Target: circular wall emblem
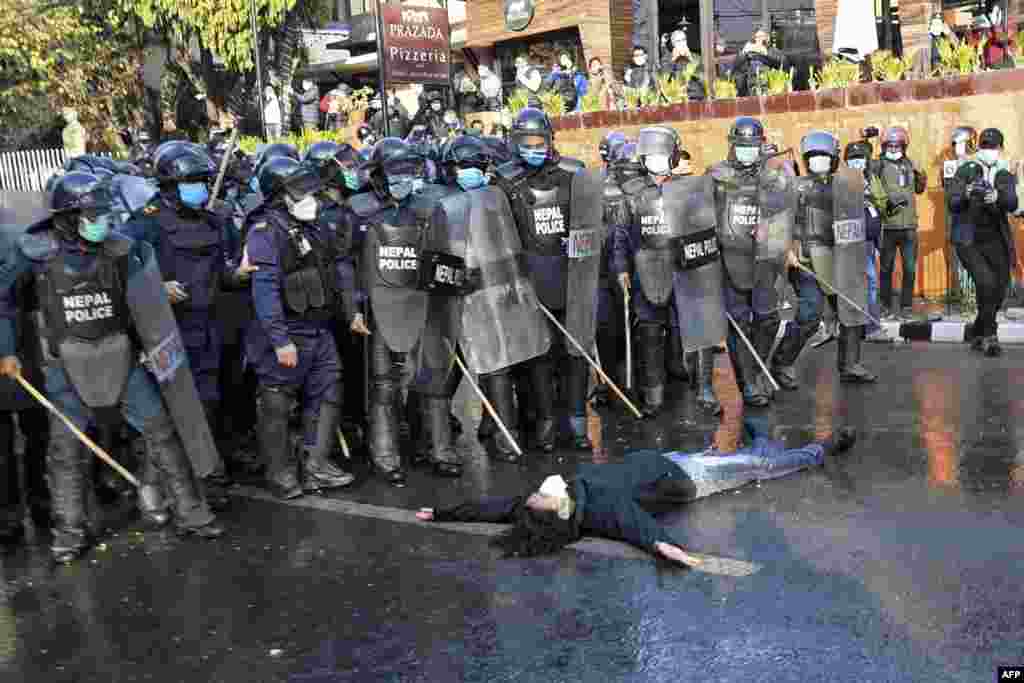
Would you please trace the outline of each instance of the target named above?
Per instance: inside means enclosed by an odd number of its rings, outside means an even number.
[[[511,31],[523,31],[531,22],[535,12],[535,4],[534,0],[504,0],[504,12],[506,28]]]

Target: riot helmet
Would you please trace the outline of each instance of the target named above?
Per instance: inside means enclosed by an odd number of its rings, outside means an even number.
[[[312,222],[319,216],[320,204],[317,194],[325,187],[318,168],[307,165],[300,165],[291,173],[280,180],[280,188],[286,206],[291,216],[301,222]]]
[[[618,154],[612,163],[609,168],[610,173],[616,178],[619,183],[645,175],[647,172],[640,160],[637,143],[627,142],[618,149]]]
[[[892,161],[898,161],[903,158],[909,145],[909,134],[905,128],[901,126],[892,126],[885,130],[881,140],[883,156]]]
[[[526,107],[518,114],[513,122],[510,134],[510,144],[514,153],[530,166],[536,167],[543,166],[553,155],[554,132],[549,119],[542,110],[531,107]]]
[[[294,145],[283,143],[274,143],[269,145],[259,152],[254,166],[257,171],[266,163],[273,158],[285,157],[297,161],[301,160],[297,149]]]
[[[338,143],[328,140],[317,142],[310,146],[307,150],[303,158],[303,162],[316,168],[321,169],[328,165],[342,147]]]
[[[152,155],[152,164],[155,169],[164,155],[172,152],[176,152],[186,148],[188,143],[184,140],[170,140],[164,142],[157,146]]]
[[[375,145],[367,164],[372,188],[381,198],[402,201],[412,194],[418,184],[422,182],[426,169],[426,158],[407,143],[399,138],[389,137],[382,140]]]
[[[341,143],[333,156],[333,163],[326,164],[323,168],[324,180],[337,182],[350,192],[356,192],[362,189],[367,181],[366,175],[362,168],[363,160],[352,146],[346,143]]]
[[[844,160],[848,167],[863,171],[867,169],[867,164],[871,157],[873,150],[871,143],[865,140],[850,142],[846,147],[844,153]]]
[[[991,167],[999,160],[1000,153],[1004,146],[1004,137],[1001,131],[995,128],[987,128],[980,133],[978,140],[978,150],[976,155],[979,160],[986,165]]]
[[[207,181],[211,176],[211,160],[205,152],[200,153],[193,149],[182,147],[162,155],[155,169],[158,181],[162,184],[192,181]]]
[[[442,152],[442,174],[444,181],[448,184],[454,184],[465,190],[471,190],[486,185],[489,181],[487,174],[494,162],[493,152],[480,138],[470,135],[460,135],[446,144]]]
[[[957,157],[963,157],[974,153],[977,148],[977,132],[973,127],[967,126],[958,126],[953,131],[951,135],[951,144]]]
[[[808,172],[815,175],[833,174],[838,168],[840,153],[840,147],[838,139],[830,133],[825,131],[813,131],[802,138],[800,146],[801,157]]]
[[[621,131],[611,131],[600,141],[598,150],[600,157],[606,164],[610,163],[610,159],[613,155],[613,149],[618,147],[626,143],[626,137]]]
[[[266,160],[257,172],[257,180],[260,191],[265,199],[271,199],[277,196],[284,188],[284,181],[299,169],[301,165],[296,159],[285,156],[278,156]]]
[[[359,126],[357,133],[357,138],[360,143],[366,145],[373,145],[375,142],[375,136],[372,129],[369,125],[363,124]]]
[[[637,143],[637,153],[645,169],[653,175],[662,176],[670,175],[673,168],[678,164],[681,147],[679,135],[673,128],[666,126],[654,126],[641,129]]]
[[[53,226],[68,239],[76,235],[86,242],[92,244],[102,243],[109,233],[111,224],[113,218],[111,214],[112,200],[109,184],[95,175],[78,171],[73,171],[60,177],[54,185],[49,201],[49,208],[53,216]]]
[[[744,116],[736,119],[730,130],[728,138],[733,158],[742,166],[751,166],[758,162],[761,155],[761,147],[766,142],[764,127],[758,119],[751,117]]]

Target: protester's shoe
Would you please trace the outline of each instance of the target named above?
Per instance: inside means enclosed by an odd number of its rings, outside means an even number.
[[[848,427],[843,427],[833,432],[833,434],[821,443],[824,451],[824,458],[826,461],[847,451],[856,443],[857,435],[855,429]]]
[[[983,345],[983,352],[986,357],[998,357],[1002,355],[1002,348],[996,336],[989,336],[984,338]]]

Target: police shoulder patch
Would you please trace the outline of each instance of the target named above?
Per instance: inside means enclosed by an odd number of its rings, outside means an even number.
[[[39,262],[44,262],[54,257],[59,252],[59,243],[52,231],[48,230],[28,231],[18,237],[18,245],[22,252],[30,261]]]

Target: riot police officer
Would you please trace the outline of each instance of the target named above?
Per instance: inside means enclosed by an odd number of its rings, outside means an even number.
[[[148,242],[156,251],[167,294],[175,312],[195,381],[210,427],[216,436],[220,422],[220,376],[223,340],[214,307],[222,287],[237,288],[248,282],[248,272],[236,270],[229,262],[237,250],[234,233],[219,216],[207,210],[211,162],[207,154],[185,147],[162,153],[155,169],[161,192],[142,213],[123,227],[124,234],[131,238]],[[226,477],[221,464],[218,472],[207,480],[207,493],[210,503],[216,507],[227,504]]]
[[[701,389],[698,399],[702,407],[717,415],[722,410],[712,387],[713,347],[724,333],[724,318],[719,286],[720,272],[715,269],[719,255],[714,235],[714,205],[707,179],[671,175],[681,158],[681,144],[675,129],[659,126],[641,130],[636,150],[647,174],[623,185],[629,206],[628,221],[615,227],[614,268],[621,287],[630,291],[635,316],[640,363],[644,413],[651,416],[660,410],[664,400],[666,337],[676,315],[680,329],[675,345],[667,351],[682,358],[685,347],[699,351]],[[701,283],[711,283],[716,297],[703,299]],[[695,244],[702,253],[699,258],[690,258],[687,254],[697,255],[687,244]]]
[[[864,176],[853,169],[840,169],[840,147],[838,139],[829,132],[815,131],[802,138],[800,150],[807,174],[797,181],[796,237],[803,262],[817,275],[865,310],[867,305],[864,199]],[[773,358],[773,374],[781,387],[791,391],[798,387],[794,365],[802,349],[818,328],[827,295],[839,314],[838,365],[841,383],[873,383],[877,378],[860,363],[865,317],[832,292],[826,295],[815,276],[793,265],[789,271],[789,279],[797,293],[798,303],[795,320],[789,323]]]
[[[182,342],[164,292],[152,246],[110,233],[110,195],[105,185],[94,175],[72,172],[59,179],[50,198],[51,217],[33,226],[5,256],[7,267],[0,279],[0,374],[10,376],[20,373],[20,362],[14,354],[13,322],[20,308],[38,309],[45,364],[45,388],[52,402],[82,431],[98,421],[108,422],[118,413],[144,437],[146,457],[162,473],[179,531],[206,537],[220,536],[223,532],[194,483],[193,475],[208,476],[219,461],[182,350]],[[53,559],[68,563],[80,557],[90,545],[87,479],[91,458],[71,431],[57,417],[51,417],[48,465],[54,516]],[[160,383],[139,363],[139,341],[150,369]],[[15,295],[23,282],[33,296],[18,299]]]
[[[730,153],[728,159],[713,166],[708,171],[714,181],[718,231],[725,270],[724,289],[727,310],[762,361],[768,357],[779,323],[779,318],[775,282],[791,244],[793,215],[792,180],[780,171],[762,165],[762,147],[765,142],[764,128],[760,121],[751,117],[740,117],[734,123],[729,133]],[[745,405],[762,408],[771,400],[772,388],[751,351],[739,338],[736,330],[730,326],[728,346]]]
[[[347,278],[352,270],[346,267],[347,255],[336,234],[319,224],[319,194],[323,183],[318,173],[289,158],[276,158],[264,163],[259,172],[260,190],[266,201],[248,220],[245,252],[254,269],[251,292],[256,316],[246,339],[247,356],[254,367],[259,383],[259,441],[267,466],[267,483],[274,493],[285,500],[310,492],[347,486],[354,478],[330,462],[341,410],[341,367],[329,323],[336,314],[352,320],[354,312],[340,310],[345,300],[340,293],[355,286]],[[288,427],[292,405],[301,399],[302,431],[301,481],[298,477]]]
[[[540,302],[567,324],[567,329],[584,349],[592,349],[596,332],[597,294],[601,251],[605,230],[602,220],[602,186],[598,177],[584,169],[581,162],[560,155],[554,145],[554,132],[548,117],[538,109],[526,107],[515,118],[510,135],[510,145],[517,158],[497,168],[495,182],[508,197],[525,252],[524,262]],[[568,349],[568,354],[559,360],[562,371],[562,398],[566,401],[574,446],[580,450],[592,447],[586,432],[586,397],[589,369],[577,350],[565,341],[561,332],[554,330],[553,352]],[[554,450],[556,434],[552,379],[554,357],[550,353],[529,362],[528,369],[532,391],[531,401],[537,412],[535,443],[543,452]]]

